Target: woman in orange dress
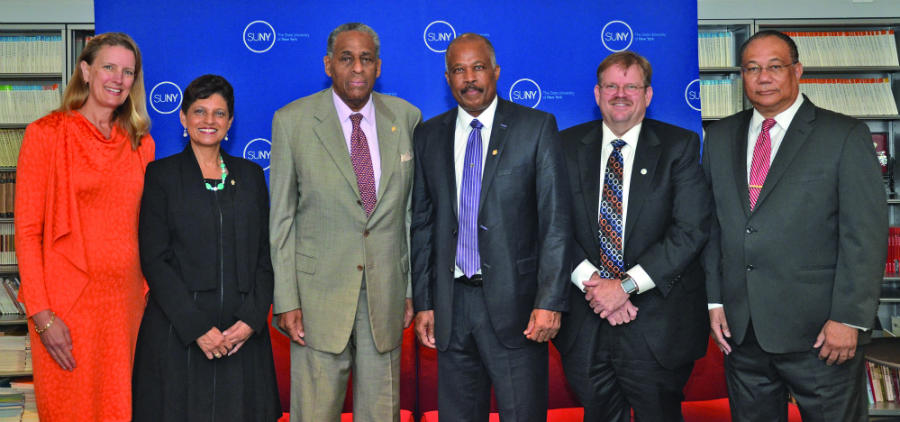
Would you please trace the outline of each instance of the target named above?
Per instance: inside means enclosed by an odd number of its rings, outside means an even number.
[[[131,421],[131,378],[135,343],[145,302],[146,283],[141,272],[138,251],[137,227],[144,169],[154,155],[154,143],[150,136],[139,48],[129,36],[121,33],[108,33],[94,37],[83,49],[59,109],[27,126],[18,164],[15,209],[15,226],[21,287],[19,300],[24,303],[29,317],[36,401],[41,422],[68,421]]]

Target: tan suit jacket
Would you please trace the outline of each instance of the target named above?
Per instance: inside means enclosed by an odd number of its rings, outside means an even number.
[[[274,313],[302,308],[306,345],[319,351],[339,354],[347,345],[352,329],[362,282],[365,274],[370,322],[376,347],[382,354],[400,346],[403,327],[404,299],[410,295],[408,234],[413,163],[412,132],[421,119],[421,112],[403,99],[372,92],[382,170],[375,210],[368,218],[364,211],[349,153],[329,88],[292,102],[277,111],[274,115],[270,178],[272,205],[270,217],[272,258],[275,276]]]

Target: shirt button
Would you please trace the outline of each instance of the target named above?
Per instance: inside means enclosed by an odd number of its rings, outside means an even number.
[[[359,271],[363,271],[364,269],[365,268],[361,265],[357,265],[357,270]]]
[[[365,230],[363,234],[364,237],[368,237],[370,233],[368,230]]]
[[[749,226],[747,226],[746,228],[746,232],[747,234],[751,234],[756,230],[753,227]]]

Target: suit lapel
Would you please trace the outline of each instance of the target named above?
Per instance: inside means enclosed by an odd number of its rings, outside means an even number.
[[[582,223],[588,225],[593,239],[597,240],[597,235],[599,231],[598,210],[603,176],[599,171],[601,167],[603,142],[602,135],[602,124],[590,131],[582,140],[578,148],[578,165],[579,177],[582,189],[582,205],[585,209],[585,215],[588,221]],[[599,262],[600,258],[599,241],[594,241],[591,250],[591,262]]]
[[[639,136],[632,167],[627,212],[628,214],[624,236],[624,244],[628,245],[628,240],[634,231],[647,195],[650,190],[650,183],[654,178],[654,174],[658,166],[658,162],[661,152],[661,141],[649,126],[647,121],[644,121]]]
[[[249,242],[247,230],[241,230],[241,227],[246,227],[250,220],[244,207],[234,206],[235,204],[246,203],[256,205],[255,198],[245,198],[246,195],[250,193],[249,181],[241,171],[242,169],[236,163],[236,158],[229,155],[222,151],[222,158],[225,163],[229,173],[225,188],[222,193],[232,192],[233,201],[226,201],[227,206],[229,206],[234,217],[233,222],[235,241],[234,247],[236,257],[243,257],[248,256],[248,248]],[[238,274],[242,274],[245,261],[238,259],[235,264],[238,270]]]
[[[337,116],[332,97],[332,90],[329,88],[320,94],[314,116],[319,121],[314,127],[314,131],[318,139],[329,154],[340,172],[345,178],[356,196],[360,197],[356,178],[345,139],[343,135],[342,127]]]
[[[447,184],[446,191],[449,193],[453,211],[458,219],[458,203],[456,181],[455,158],[454,143],[455,145],[455,124],[458,112],[458,108],[454,108],[444,116],[442,121],[443,129],[436,135],[438,144],[437,149],[438,156],[433,162],[443,162],[444,179]]]
[[[205,188],[203,175],[189,143],[182,152],[180,157],[181,177],[181,184],[183,191],[183,200],[190,203],[184,205],[184,209],[188,210],[197,217],[196,220],[199,227],[194,228],[204,237],[215,235],[214,218],[213,220],[214,211],[208,193]]]
[[[759,207],[770,193],[789,167],[790,164],[807,140],[812,130],[812,123],[815,119],[815,113],[814,106],[808,98],[804,98],[804,102],[798,110],[794,118],[791,122],[774,158],[759,196],[757,202],[756,206]]]
[[[375,108],[376,126],[381,165],[381,173],[375,207],[373,214],[377,211],[386,190],[391,185],[390,180],[394,173],[398,169],[397,162],[399,159],[399,136],[395,122],[396,118],[393,113],[381,99],[378,94],[373,92],[373,103]]]
[[[483,165],[484,166],[482,180],[479,202],[479,215],[480,215],[486,196],[492,184],[498,163],[503,154],[504,147],[510,119],[508,106],[504,100],[498,98],[498,103],[491,131],[491,135],[487,151]],[[497,151],[496,155],[492,151]]]
[[[747,111],[736,128],[736,132],[733,137],[738,141],[733,145],[734,149],[732,152],[735,185],[738,189],[740,198],[745,216],[750,215],[747,159],[748,137],[749,125],[752,114],[752,109]]]

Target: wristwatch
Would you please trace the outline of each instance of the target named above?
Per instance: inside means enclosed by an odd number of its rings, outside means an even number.
[[[621,281],[621,285],[623,289],[627,294],[631,294],[637,292],[638,288],[637,284],[633,278],[629,274],[625,274]]]

